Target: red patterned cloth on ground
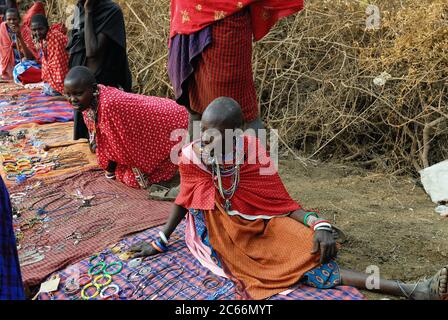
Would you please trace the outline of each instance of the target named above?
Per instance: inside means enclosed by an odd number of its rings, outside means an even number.
[[[177,171],[177,164],[172,163],[170,156],[171,151],[180,141],[170,141],[171,133],[177,129],[186,129],[188,125],[188,114],[185,109],[169,99],[127,93],[115,88],[99,85],[99,91],[96,129],[93,119],[88,116],[89,112],[84,112],[84,118],[90,132],[96,131],[97,155],[99,164],[103,169],[107,168],[109,161],[117,162],[116,177],[122,182],[132,187],[140,187],[131,168],[136,168],[146,175],[150,184],[170,180]]]
[[[60,32],[60,25],[56,25],[51,27],[47,35],[46,40],[40,43],[42,54],[42,80],[50,85],[56,92],[63,94],[64,92],[64,80],[68,72],[69,58],[68,52],[66,50],[68,40],[66,35]]]
[[[208,46],[197,60],[195,67],[195,71],[188,83],[188,89],[191,109],[196,112],[202,114],[208,105],[215,99],[222,96],[231,97],[239,103],[242,109],[245,122],[250,122],[256,119],[259,114],[258,106],[252,68],[252,33],[251,20],[249,11],[244,11],[227,18],[212,25],[212,43]]]
[[[216,0],[212,1],[196,0],[171,0],[171,20],[170,39],[177,34],[191,34],[202,29],[207,26],[232,15],[247,7],[250,7],[250,19],[255,40],[258,40],[265,36],[276,22],[282,18],[295,13],[303,9],[303,0]]]

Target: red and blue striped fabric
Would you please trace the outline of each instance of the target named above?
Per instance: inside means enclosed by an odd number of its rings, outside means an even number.
[[[73,109],[69,103],[65,101],[51,101],[51,97],[46,96],[39,91],[41,90],[35,90],[31,91],[24,91],[15,93],[10,91],[7,95],[0,94],[0,130],[10,130],[20,125],[33,123],[40,124],[59,122],[67,122],[73,120]]]
[[[183,236],[185,226],[183,222],[170,239],[170,245],[167,253],[147,258],[136,268],[131,268],[127,262],[123,260],[124,268],[119,274],[112,276],[113,283],[120,288],[120,294],[111,300],[234,300],[240,298],[236,293],[234,284],[229,280],[216,276],[198,262],[191,254],[185,244]],[[301,286],[287,296],[278,295],[271,298],[273,300],[361,300],[365,298],[357,289],[349,287],[338,287],[337,289],[321,290],[305,286]],[[74,271],[78,274],[87,274],[90,267],[89,258],[64,270],[51,275],[49,279],[57,275],[61,280],[59,291],[52,294],[41,294],[40,300],[77,300],[82,299],[79,292],[73,295],[66,294],[63,289],[66,281],[73,277]],[[153,228],[144,232],[126,239],[121,242],[126,248],[139,241],[149,241],[156,238],[160,228]],[[119,261],[119,255],[113,254],[109,248],[101,252],[106,264]],[[152,268],[147,276],[134,276],[143,268]],[[102,300],[98,295],[94,300]],[[87,292],[92,295],[95,290]]]

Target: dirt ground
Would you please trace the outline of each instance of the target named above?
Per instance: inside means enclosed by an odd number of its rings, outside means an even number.
[[[292,197],[297,200],[306,208],[319,208],[322,214],[345,232],[348,238],[340,253],[339,263],[343,267],[365,272],[367,267],[374,265],[380,268],[381,276],[390,279],[400,279],[404,281],[415,281],[426,276],[432,275],[443,266],[448,264],[448,218],[441,218],[435,211],[436,206],[426,194],[422,187],[417,185],[417,181],[406,177],[395,177],[366,171],[361,169],[332,164],[308,164],[306,169],[298,160],[280,160],[280,174]],[[392,298],[366,292],[363,292],[368,299]]]

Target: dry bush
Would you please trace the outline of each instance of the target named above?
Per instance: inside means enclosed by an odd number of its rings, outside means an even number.
[[[380,8],[381,18],[380,29],[366,30],[366,1],[309,0],[304,11],[279,23],[269,35],[255,45],[254,60],[254,71],[262,113],[268,126],[278,129],[283,142],[291,148],[298,149],[303,156],[357,163],[369,168],[379,169],[394,173],[413,173],[422,168],[448,158],[447,102],[448,52],[448,5],[445,0],[371,1]],[[168,0],[118,0],[126,16],[129,52],[136,90],[149,95],[173,96],[166,71],[170,13]],[[49,0],[53,19],[65,19],[67,3],[61,1]],[[375,85],[372,81],[385,71],[392,76],[383,87]]]

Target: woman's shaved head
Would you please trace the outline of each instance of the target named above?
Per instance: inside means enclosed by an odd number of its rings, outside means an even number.
[[[207,127],[212,127],[219,130],[234,129],[241,128],[243,124],[243,115],[242,110],[239,104],[234,99],[226,97],[220,97],[211,102],[204,112],[202,116],[202,122],[207,124]]]

